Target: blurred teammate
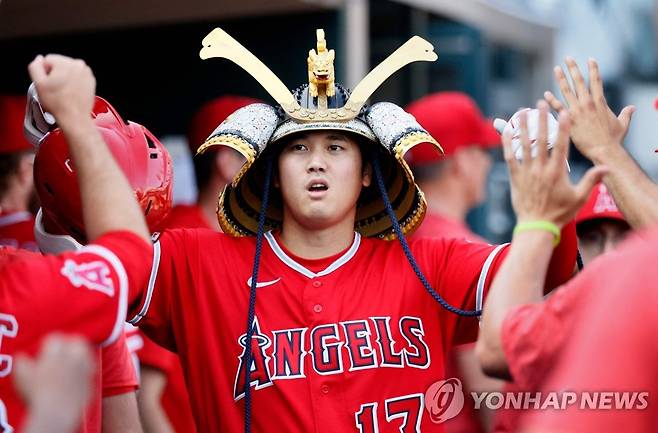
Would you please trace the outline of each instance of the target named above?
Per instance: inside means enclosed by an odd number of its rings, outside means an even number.
[[[500,137],[489,121],[483,117],[475,102],[465,94],[457,92],[440,92],[425,97],[409,105],[407,109],[430,134],[438,140],[444,151],[444,156],[440,155],[425,143],[411,149],[408,156],[416,181],[428,200],[428,211],[423,222],[415,234],[420,237],[460,238],[472,241],[485,242],[482,238],[472,232],[466,225],[466,215],[470,210],[484,201],[486,197],[486,183],[491,164],[491,157],[487,151],[500,145]]]
[[[559,290],[588,291],[600,294],[590,298],[585,308],[579,310],[579,320],[574,322],[569,331],[570,335],[541,390],[545,395],[551,392],[567,390],[577,397],[575,402],[559,410],[548,410],[534,412],[526,424],[526,432],[575,432],[590,433],[608,431],[625,431],[641,433],[655,432],[658,407],[655,403],[658,393],[658,377],[655,373],[655,367],[658,362],[658,322],[655,314],[658,303],[658,285],[655,279],[646,277],[647,269],[652,269],[658,259],[658,233],[655,228],[634,236],[618,248],[585,268],[583,272]],[[595,401],[593,410],[583,405],[587,394]]]
[[[149,225],[153,229],[159,226],[167,215],[171,205],[172,168],[169,154],[160,142],[145,128],[132,122],[124,122],[114,108],[101,98],[96,97],[91,115],[115,159],[125,174],[141,205]],[[64,135],[60,129],[54,129],[39,140],[39,150],[35,163],[35,182],[43,207],[38,213],[35,232],[42,252],[53,253],[78,249],[86,242],[84,225],[78,190],[78,179],[72,166]],[[119,342],[102,349],[102,368],[98,368],[102,375],[102,418],[97,405],[98,420],[102,419],[103,431],[141,431],[135,391],[137,382],[131,356],[126,343],[126,339],[123,335]],[[93,401],[100,403],[100,394]],[[100,384],[95,388],[100,392]]]
[[[0,396],[1,425],[8,429],[20,429],[24,414],[24,408],[11,382],[14,355],[21,352],[35,353],[42,338],[48,333],[59,331],[80,334],[94,344],[111,345],[122,333],[128,295],[132,285],[146,285],[147,273],[140,261],[151,251],[148,232],[130,189],[108,150],[90,116],[94,99],[95,79],[84,62],[55,55],[39,56],[28,67],[43,104],[55,116],[66,138],[80,183],[86,238],[92,244],[77,251],[57,256],[42,256],[5,248],[0,249],[2,272],[0,276],[0,317],[2,321]]]
[[[407,157],[417,182],[428,202],[428,210],[424,220],[414,236],[431,238],[460,239],[476,242],[487,242],[466,226],[466,214],[485,199],[487,177],[492,162],[488,150],[500,146],[500,137],[489,121],[484,118],[476,104],[468,95],[460,92],[440,92],[422,98],[406,108],[419,122],[442,146],[445,155],[440,155],[427,144],[422,144],[411,149]],[[451,352],[447,375],[458,377],[462,380],[467,401],[459,416],[446,422],[446,432],[470,432],[489,431],[492,414],[484,408],[473,412],[474,403],[470,397],[470,392],[494,391],[502,388],[502,382],[489,378],[483,374],[473,352],[473,345],[456,346]]]
[[[608,235],[597,235],[596,243],[588,241],[585,227],[581,227],[584,247],[591,242],[590,255],[607,251],[606,256],[590,262],[582,275],[560,288],[544,303],[539,302],[536,279],[542,279],[544,260],[540,254],[527,256],[526,260],[535,264],[540,273],[519,272],[520,268],[507,268],[494,283],[491,294],[507,292],[509,296],[490,296],[490,300],[508,302],[508,314],[488,315],[486,305],[479,347],[482,354],[483,367],[495,374],[508,370],[523,390],[557,391],[567,389],[581,393],[586,390],[604,389],[612,391],[620,389],[637,389],[637,373],[646,377],[639,366],[618,364],[617,354],[623,357],[633,356],[633,350],[646,350],[646,346],[637,342],[643,339],[642,332],[628,329],[621,314],[622,326],[615,326],[612,332],[589,315],[599,305],[615,299],[606,309],[606,320],[610,320],[609,312],[616,308],[625,309],[638,299],[632,295],[624,301],[614,297],[634,286],[644,289],[646,285],[633,285],[633,279],[641,274],[642,261],[651,257],[649,252],[640,253],[642,247],[635,243],[635,249],[622,247],[617,251],[607,252],[620,236],[616,235],[620,230],[608,230],[610,241],[603,242]],[[555,74],[569,107],[564,106],[549,91],[544,95],[555,109],[570,113],[572,118],[572,139],[580,151],[606,170],[605,183],[613,186],[612,195],[634,229],[655,224],[656,216],[653,197],[658,197],[658,189],[623,149],[623,141],[629,126],[632,107],[625,108],[618,117],[610,110],[603,96],[603,87],[595,60],[589,62],[589,88],[585,85],[582,75],[573,59],[567,58],[567,64],[576,91],[572,90],[561,68],[556,67]],[[563,410],[546,417],[560,420],[565,431],[598,431],[606,430],[652,431],[642,427],[644,414],[651,417],[650,411],[587,411],[571,408],[567,417]],[[598,186],[579,217],[595,214],[611,216],[618,220],[609,196]],[[574,365],[583,380],[549,382],[546,377]],[[593,330],[589,325],[597,326],[597,335],[590,334],[586,340],[577,337],[579,328]],[[586,348],[585,341],[599,347],[615,347],[604,356],[593,349]],[[536,431],[554,431],[558,423],[535,424]],[[595,378],[599,379],[587,388],[578,385]],[[643,356],[640,361],[653,363],[651,357]],[[615,386],[609,386],[608,377],[613,379]],[[513,428],[518,427],[518,414]],[[644,302],[652,304],[647,297]]]

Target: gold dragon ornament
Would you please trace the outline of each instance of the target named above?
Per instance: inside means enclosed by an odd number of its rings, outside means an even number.
[[[312,97],[317,97],[320,95],[325,95],[329,97],[335,96],[334,75],[334,67],[333,63],[335,58],[335,53],[333,49],[327,50],[324,31],[321,29],[316,30],[317,42],[317,53],[314,49],[309,50],[309,55],[307,59],[308,67],[309,91]]]

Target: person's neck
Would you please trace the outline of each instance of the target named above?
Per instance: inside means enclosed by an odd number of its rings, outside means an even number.
[[[458,183],[446,180],[425,183],[420,185],[421,189],[425,194],[428,205],[428,212],[439,214],[456,221],[464,222],[467,214],[471,207],[465,193]]]
[[[29,196],[22,189],[18,188],[10,188],[6,193],[0,200],[0,210],[4,213],[29,211]]]
[[[287,249],[295,255],[307,259],[318,259],[332,256],[348,248],[354,242],[354,219],[348,220],[324,229],[310,229],[303,227],[296,222],[284,217],[284,221],[280,236],[280,240]]]
[[[211,187],[207,187],[201,191],[199,191],[199,195],[197,201],[197,205],[200,207],[205,218],[210,227],[217,231],[221,231],[216,215],[218,197],[220,192],[225,186],[221,183],[217,183]]]

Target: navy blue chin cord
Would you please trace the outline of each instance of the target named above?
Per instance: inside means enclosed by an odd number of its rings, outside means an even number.
[[[262,243],[264,232],[266,213],[268,205],[273,163],[273,155],[270,151],[266,156],[266,169],[262,202],[259,215],[255,254],[250,289],[247,328],[245,339],[245,351],[244,362],[245,384],[244,396],[245,402],[244,431],[247,433],[251,433],[251,413],[252,399],[250,382],[251,376],[252,350],[253,324],[255,315],[256,295],[256,290],[258,278],[259,265],[262,249]]]
[[[377,185],[382,199],[384,203],[386,212],[393,226],[394,231],[402,247],[406,257],[418,278],[429,293],[443,308],[457,315],[469,317],[476,317],[481,315],[482,310],[462,310],[451,305],[436,292],[431,286],[420,269],[413,256],[391,205],[382,175],[379,157],[377,150],[373,150],[371,159]]]

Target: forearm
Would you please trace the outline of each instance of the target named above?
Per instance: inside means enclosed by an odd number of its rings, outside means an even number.
[[[103,398],[102,405],[102,433],[144,433],[140,421],[136,392],[133,392]]]
[[[142,365],[142,385],[138,397],[139,410],[145,433],[174,433],[175,431],[170,422],[162,406],[161,400],[167,380],[165,374],[158,369]]]
[[[135,199],[133,192],[90,117],[86,115],[60,125],[66,136],[70,151],[75,163],[82,201],[83,216],[88,240],[93,241],[109,231],[130,230],[149,242],[150,237],[141,211]]]
[[[538,231],[528,231],[515,234],[508,254],[496,275],[493,281],[486,300],[482,317],[481,327],[476,349],[481,362],[488,374],[503,376],[506,366],[501,337],[502,325],[509,311],[517,306],[542,301],[547,270],[553,251],[553,236],[550,232]]]
[[[617,205],[631,226],[636,229],[644,228],[658,224],[658,186],[647,176],[624,148],[619,145],[615,146],[606,146],[607,151],[593,156],[592,160],[597,165],[606,165],[609,170],[603,180],[613,196]]]

